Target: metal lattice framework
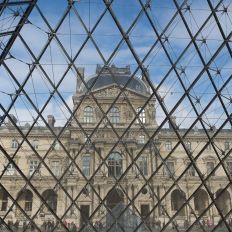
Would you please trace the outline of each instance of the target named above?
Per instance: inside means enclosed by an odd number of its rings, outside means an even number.
[[[231,103],[232,39],[232,0],[207,0],[203,1],[183,0],[162,1],[142,0],[133,1],[111,0],[94,1],[90,0],[45,1],[39,0],[24,1],[2,0],[0,7],[1,30],[0,35],[0,71],[1,75],[0,96],[0,206],[1,228],[12,232],[18,225],[26,232],[26,225],[42,232],[46,223],[53,221],[52,231],[72,231],[74,222],[79,231],[126,231],[209,231],[232,231],[232,187],[231,183],[232,165],[231,147],[232,141]],[[114,84],[110,86],[101,81],[104,76],[108,77]],[[141,92],[144,85],[148,91]],[[120,74],[124,77],[122,85]],[[135,141],[134,136],[140,137]]]

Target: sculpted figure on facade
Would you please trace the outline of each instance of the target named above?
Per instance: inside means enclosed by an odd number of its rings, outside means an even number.
[[[154,104],[150,104],[148,108],[148,112],[149,122],[151,124],[155,123],[155,105]]]

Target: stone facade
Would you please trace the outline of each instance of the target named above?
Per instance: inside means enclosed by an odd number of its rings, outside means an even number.
[[[156,116],[156,97],[150,93],[148,86],[149,77],[148,73],[143,74],[141,79],[131,76],[130,67],[120,69],[114,66],[109,69],[102,69],[98,65],[96,74],[86,82],[86,86],[78,80],[76,92],[73,96],[74,107],[72,119],[62,128],[55,126],[55,118],[49,114],[46,125],[40,127],[27,124],[23,126],[18,125],[16,118],[12,115],[7,123],[0,128],[1,160],[0,164],[1,176],[0,203],[0,217],[7,219],[25,221],[30,217],[40,225],[45,220],[61,218],[70,222],[75,222],[79,227],[87,222],[89,215],[91,221],[100,220],[105,223],[108,210],[112,209],[120,202],[130,206],[129,208],[148,222],[163,221],[169,221],[169,217],[176,215],[175,219],[181,223],[184,221],[193,222],[196,216],[201,215],[215,224],[220,218],[219,210],[225,216],[231,209],[231,200],[232,188],[228,178],[232,172],[232,157],[228,154],[232,140],[231,130],[223,130],[217,135],[213,129],[206,134],[202,129],[177,129],[178,134],[172,127],[177,127],[173,116],[169,128],[157,129]],[[110,83],[104,80],[107,75],[113,77]],[[129,83],[121,82],[125,78]],[[220,165],[219,159],[223,162],[224,166]],[[23,134],[28,136],[23,140]],[[80,68],[82,76],[84,71]],[[25,178],[31,182],[26,183]],[[12,210],[6,214],[10,207]],[[196,161],[191,166],[191,161]],[[210,208],[205,210],[211,204]]]

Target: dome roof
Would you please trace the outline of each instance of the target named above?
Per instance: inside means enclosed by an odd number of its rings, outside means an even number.
[[[114,69],[113,75],[108,72],[103,72],[99,75],[98,73],[88,78],[86,81],[87,86],[90,87],[94,84],[94,85],[91,90],[95,90],[109,86],[113,84],[119,85],[123,87],[127,84],[126,88],[129,89],[133,90],[139,93],[145,94],[149,93],[147,88],[144,82],[139,78],[134,76],[132,78],[130,72],[123,72],[119,73],[118,69],[116,73]],[[82,92],[86,92],[86,88],[84,84],[82,84],[80,88],[81,93]]]

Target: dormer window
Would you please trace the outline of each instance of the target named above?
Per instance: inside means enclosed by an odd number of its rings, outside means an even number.
[[[84,123],[92,123],[93,121],[93,108],[89,106],[88,106],[84,108]]]

